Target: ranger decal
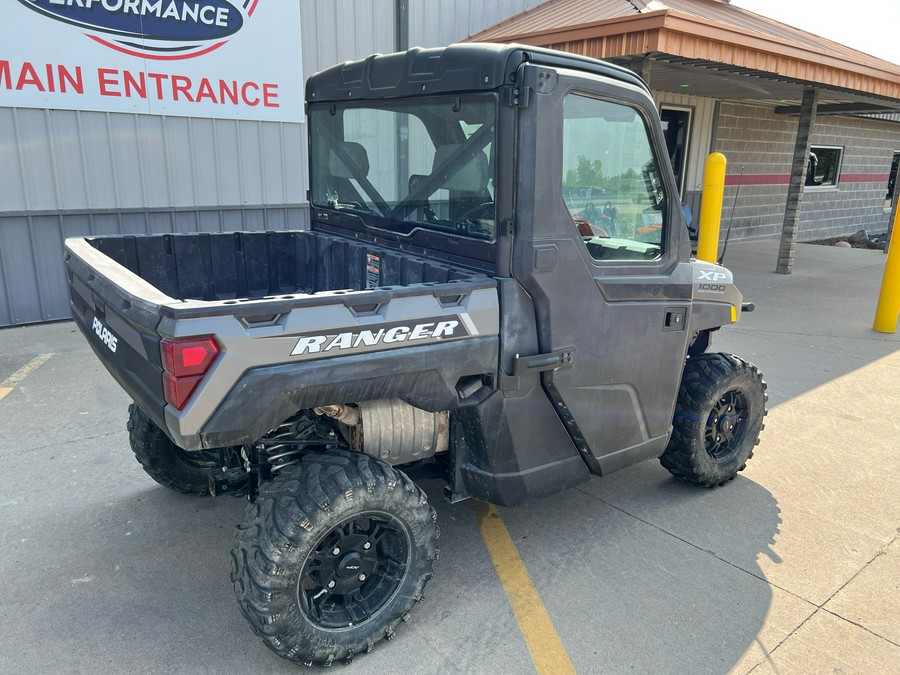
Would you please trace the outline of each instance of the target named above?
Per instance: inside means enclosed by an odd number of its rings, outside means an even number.
[[[467,326],[472,321],[466,321],[467,317],[451,317],[443,316],[425,319],[415,324],[404,322],[396,322],[380,324],[369,328],[358,328],[354,330],[336,333],[312,333],[301,336],[290,355],[294,356],[320,354],[335,351],[358,350],[362,351],[399,346],[403,343],[430,342],[469,336],[473,334]]]

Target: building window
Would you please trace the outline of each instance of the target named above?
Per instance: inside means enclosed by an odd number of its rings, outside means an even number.
[[[884,209],[889,209],[892,207],[894,197],[896,193],[896,185],[898,174],[898,167],[900,167],[900,151],[894,151],[890,168],[885,199]]]
[[[819,146],[811,146],[807,170],[806,187],[834,187],[838,185],[843,148],[839,147]]]

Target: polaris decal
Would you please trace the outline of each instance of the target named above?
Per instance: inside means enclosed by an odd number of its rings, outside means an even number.
[[[368,328],[360,328],[350,331],[331,333],[311,333],[300,336],[290,355],[294,356],[323,355],[333,352],[369,351],[419,343],[430,343],[450,339],[468,337],[477,333],[468,316],[443,316],[425,319],[416,323],[396,322],[381,324]]]
[[[117,337],[113,335],[111,331],[95,316],[92,323],[92,329],[101,341],[109,348],[111,352],[115,353],[117,348]]]

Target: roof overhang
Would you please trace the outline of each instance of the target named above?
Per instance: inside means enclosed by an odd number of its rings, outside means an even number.
[[[844,105],[858,106],[859,110],[833,108],[834,114],[893,112],[900,110],[900,70],[888,63],[872,59],[867,63],[856,62],[837,50],[819,49],[780,41],[771,36],[667,9],[526,33],[491,36],[491,40],[509,40],[572,52],[624,64],[637,57],[650,59],[649,84],[655,90],[713,97],[726,100],[754,100],[773,106],[798,104],[804,88],[814,87],[821,90],[820,102],[823,106]]]

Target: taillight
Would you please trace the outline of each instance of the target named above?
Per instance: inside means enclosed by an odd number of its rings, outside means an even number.
[[[217,357],[219,350],[214,339],[208,336],[179,339],[164,338],[159,345],[163,370],[163,384],[165,400],[178,410],[182,410],[192,393]]]

